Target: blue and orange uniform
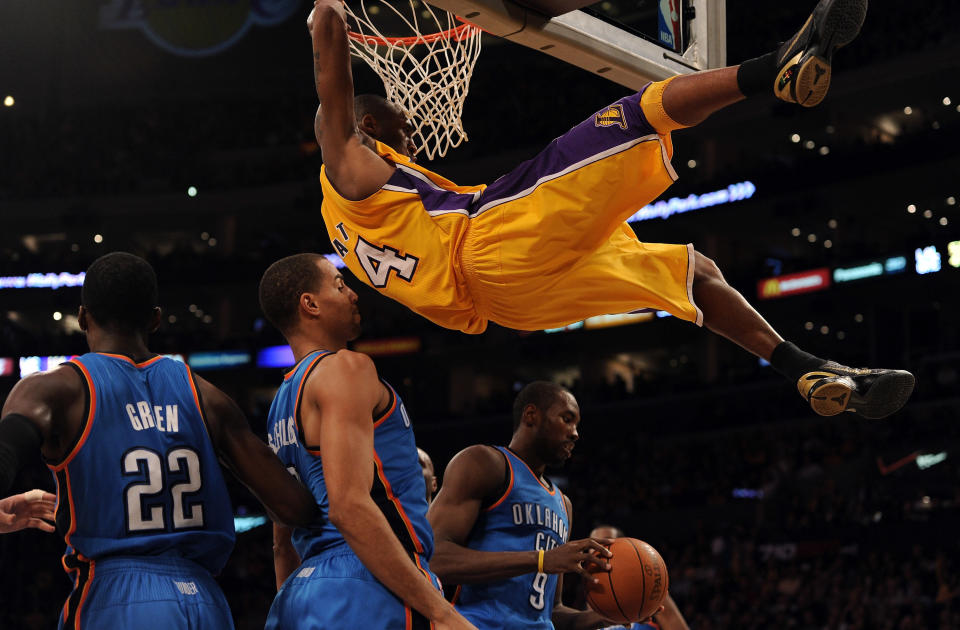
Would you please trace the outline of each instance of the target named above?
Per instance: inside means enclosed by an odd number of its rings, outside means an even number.
[[[414,163],[380,142],[375,151],[397,168],[388,182],[370,197],[358,201],[346,200],[336,191],[321,168],[322,213],[333,247],[359,279],[441,326],[470,333],[483,333],[489,321],[514,329],[533,330],[563,326],[589,317],[648,309],[665,310],[682,319],[702,324],[702,314],[691,297],[695,255],[692,246],[641,243],[625,220],[659,196],[678,177],[670,162],[673,150],[670,132],[682,126],[668,118],[662,106],[662,92],[668,81],[649,84],[644,90],[615,102],[553,141],[543,152],[487,186],[460,186]]]
[[[287,467],[311,490],[321,510],[313,526],[293,529],[292,542],[303,562],[283,584],[271,607],[266,629],[279,629],[382,628],[386,630],[432,628],[430,621],[400,600],[370,573],[329,520],[329,505],[321,454],[316,446],[305,444],[300,414],[304,385],[318,364],[333,353],[316,351],[307,355],[287,374],[274,399],[268,417],[268,443]],[[428,562],[433,552],[433,534],[426,517],[427,507],[424,482],[410,420],[401,400],[392,387],[384,383],[390,394],[390,404],[377,418],[371,417],[374,428],[374,479],[371,496],[386,518],[396,536],[426,579],[440,590],[439,580],[429,570]]]
[[[47,461],[57,483],[56,523],[68,546],[62,564],[74,582],[74,588],[60,615],[60,628],[133,628],[145,625],[168,628],[233,628],[232,617],[223,594],[212,577],[223,568],[235,541],[231,502],[207,428],[196,384],[186,364],[161,356],[139,363],[120,355],[89,353],[68,361],[86,383],[87,409],[80,433],[62,461]]]
[[[526,463],[506,447],[496,447],[506,459],[507,475],[505,492],[491,504],[483,509],[466,542],[468,548],[483,551],[514,551],[549,550],[567,542],[569,537],[569,519],[562,493],[556,486],[535,474]],[[551,618],[558,579],[558,575],[535,572],[493,582],[460,585],[452,600],[458,611],[480,630],[499,628],[522,629],[553,629]]]

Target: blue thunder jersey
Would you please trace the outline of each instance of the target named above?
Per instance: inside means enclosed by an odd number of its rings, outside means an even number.
[[[467,541],[467,547],[481,551],[514,551],[549,550],[568,541],[569,521],[562,494],[554,484],[545,485],[526,463],[507,448],[497,447],[505,456],[508,466],[507,490],[496,502],[482,511]],[[558,575],[532,572],[504,580],[480,584],[465,584],[459,587],[454,602],[457,609],[480,630],[499,628],[553,628],[551,617]]]
[[[426,517],[428,507],[425,496],[425,486],[409,417],[401,401],[392,387],[385,383],[390,395],[390,406],[377,418],[370,418],[374,426],[374,479],[371,496],[389,522],[393,531],[408,552],[429,559],[433,551],[433,534]],[[268,443],[288,469],[292,470],[311,491],[321,511],[311,527],[293,529],[292,542],[302,560],[337,547],[346,547],[346,541],[328,518],[329,503],[319,447],[304,444],[300,410],[304,384],[320,361],[334,353],[316,350],[305,357],[287,374],[274,399],[268,417]]]
[[[87,412],[80,434],[62,461],[48,462],[57,484],[56,522],[68,545],[64,565],[69,572],[77,571],[77,581],[93,570],[91,561],[110,556],[166,556],[191,560],[216,575],[222,569],[233,547],[235,536],[230,499],[206,425],[192,373],[184,363],[159,356],[139,364],[119,355],[88,353],[67,362],[83,376],[88,390]]]

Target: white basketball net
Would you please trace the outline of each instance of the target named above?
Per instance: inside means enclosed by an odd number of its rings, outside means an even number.
[[[345,4],[351,33],[349,40],[352,53],[366,62],[378,75],[384,83],[387,99],[401,107],[414,127],[414,136],[419,152],[424,151],[429,159],[445,155],[448,149],[457,146],[468,138],[460,120],[472,73],[481,47],[481,29],[461,22],[453,14],[414,0],[396,0],[397,6],[386,0],[361,0],[358,12]],[[391,37],[384,35],[370,17],[384,12],[394,21],[397,15],[414,34],[406,37]]]

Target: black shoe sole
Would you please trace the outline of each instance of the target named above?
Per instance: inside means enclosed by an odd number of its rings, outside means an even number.
[[[859,33],[866,15],[868,0],[830,0],[819,4],[815,10],[809,27],[815,31],[817,39],[803,48],[803,53],[795,63],[793,71],[794,76],[791,88],[791,96],[795,102],[806,107],[812,107],[821,103],[829,89],[832,71],[831,64],[832,56],[836,49],[853,41]]]
[[[900,370],[896,370],[880,375],[872,384],[866,395],[862,397],[855,393],[852,396],[847,408],[868,419],[878,419],[886,417],[899,410],[906,403],[913,391],[915,384],[915,378],[911,373]]]

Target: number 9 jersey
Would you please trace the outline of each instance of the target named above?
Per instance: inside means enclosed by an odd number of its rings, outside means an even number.
[[[105,556],[165,556],[193,561],[216,575],[223,567],[235,541],[231,501],[207,430],[197,389],[190,370],[184,363],[160,356],[138,364],[123,356],[89,352],[66,363],[82,375],[87,387],[87,411],[79,434],[63,460],[47,463],[56,478],[58,499],[55,521],[68,546],[63,565],[70,571],[84,572],[84,566]]]

